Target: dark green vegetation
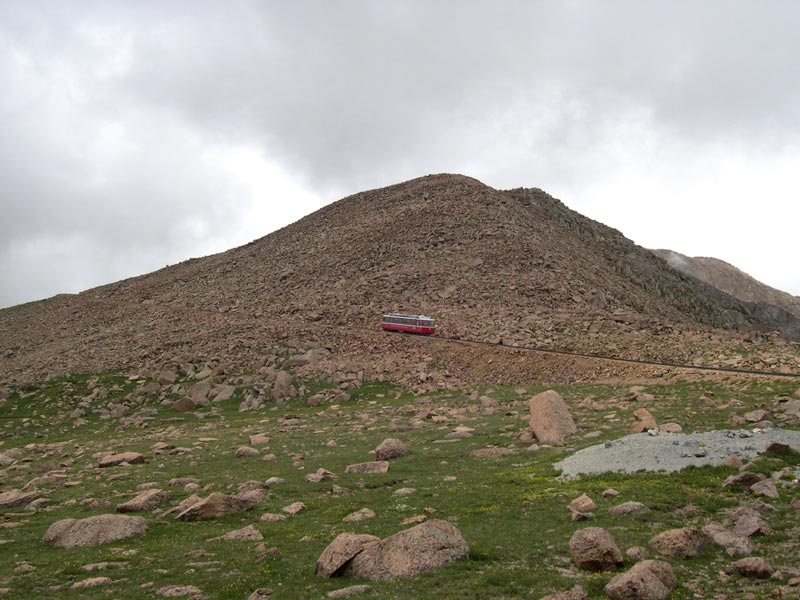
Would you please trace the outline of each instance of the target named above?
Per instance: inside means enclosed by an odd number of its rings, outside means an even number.
[[[310,408],[300,399],[248,413],[237,412],[242,390],[201,418],[191,413],[177,413],[144,394],[141,407],[154,409],[151,420],[126,426],[88,411],[81,426],[65,415],[96,387],[109,391],[106,398],[91,401],[93,407],[105,406],[130,393],[136,384],[117,374],[100,377],[73,376],[14,391],[0,407],[3,436],[0,452],[21,448],[16,463],[0,471],[1,491],[21,487],[37,476],[48,504],[32,512],[20,507],[0,511],[0,588],[9,588],[8,598],[157,598],[153,590],[170,585],[194,585],[211,598],[244,599],[256,588],[271,587],[275,598],[322,598],[326,592],[364,581],[316,578],[315,559],[337,534],[348,530],[385,537],[409,526],[400,522],[417,515],[450,520],[463,534],[471,548],[470,559],[406,580],[375,584],[369,598],[536,598],[582,583],[593,599],[606,597],[601,590],[611,575],[587,573],[572,566],[567,544],[574,530],[590,525],[608,528],[622,550],[641,545],[665,529],[725,521],[725,509],[754,502],[750,492],[720,487],[724,478],[735,471],[724,467],[685,470],[677,474],[606,475],[559,482],[551,465],[572,451],[626,434],[636,408],[647,407],[659,423],[676,421],[688,432],[730,427],[730,418],[764,407],[780,425],[779,400],[795,392],[796,382],[730,379],[715,382],[673,383],[643,388],[654,400],[632,400],[629,386],[575,386],[559,388],[581,429],[564,448],[527,449],[527,397],[543,388],[512,388],[442,393],[418,397],[384,383],[364,383],[343,403]],[[42,533],[56,520],[113,512],[116,505],[133,496],[140,484],[154,482],[170,494],[165,510],[190,494],[168,482],[177,477],[194,477],[205,490],[232,493],[245,481],[282,477],[286,482],[272,486],[267,499],[248,512],[206,522],[186,523],[148,513],[149,529],[142,537],[92,548],[66,550],[42,545]],[[764,598],[790,577],[800,555],[800,512],[788,506],[797,492],[797,454],[759,457],[754,468],[768,474],[786,468],[774,512],[766,516],[775,533],[758,539],[759,552],[787,577],[755,584],[734,575],[720,579],[719,574],[732,561],[721,548],[709,547],[697,560],[669,559],[681,583],[671,598],[711,598],[720,593],[736,599],[751,591]],[[388,474],[345,475],[346,465],[373,459],[369,452],[388,436],[406,441],[412,453],[392,461]],[[149,456],[146,464],[98,469],[97,458],[111,452],[137,451]],[[573,523],[566,503],[585,492],[599,504],[593,520]],[[208,541],[252,523],[264,534],[263,546],[254,541]],[[258,456],[236,459],[235,450],[257,432],[271,437]],[[259,517],[297,501],[305,502],[306,510],[281,522],[260,522]],[[653,510],[643,515],[613,516],[606,509],[623,501],[641,501]],[[469,452],[492,445],[517,451],[497,459],[472,457]],[[70,584],[94,576],[110,577],[113,583],[83,590],[70,590]],[[303,477],[323,466],[341,479],[308,484]],[[343,517],[363,507],[374,509],[376,518],[354,523],[342,523]],[[474,429],[471,437],[446,441],[447,434],[460,424]],[[151,446],[161,441],[189,451],[155,453]],[[124,564],[88,573],[82,566],[105,561]],[[481,409],[481,394],[499,400],[499,409]],[[392,492],[406,486],[418,490],[409,496],[395,497]],[[600,497],[607,487],[621,492],[617,498]],[[349,488],[349,493],[332,493],[333,484]],[[312,393],[328,384],[306,384]]]

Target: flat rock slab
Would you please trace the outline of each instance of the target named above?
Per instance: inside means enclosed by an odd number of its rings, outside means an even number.
[[[372,462],[354,464],[347,466],[345,471],[346,473],[367,474],[380,474],[388,472],[389,468],[389,464],[388,461],[376,461]]]
[[[132,464],[140,464],[145,462],[145,456],[136,452],[125,452],[123,453],[107,455],[99,460],[98,466],[101,468],[106,468],[119,465],[123,463]]]
[[[0,494],[0,509],[5,509],[25,505],[41,497],[41,493],[37,491],[24,492],[16,489],[13,489]]]
[[[744,460],[749,460],[763,452],[770,443],[777,442],[787,445],[800,452],[800,431],[775,428],[756,433],[746,430],[718,430],[709,432],[689,434],[664,433],[654,436],[644,433],[629,435],[612,441],[582,449],[554,465],[556,469],[561,471],[561,477],[571,477],[583,474],[597,474],[610,472],[633,473],[639,471],[675,472],[690,466],[723,465],[729,454],[734,453]]]
[[[45,533],[43,539],[43,543],[63,548],[84,547],[95,546],[110,542],[139,536],[147,530],[147,521],[141,517],[111,514],[104,514],[78,520],[74,519],[63,519],[52,524]]]

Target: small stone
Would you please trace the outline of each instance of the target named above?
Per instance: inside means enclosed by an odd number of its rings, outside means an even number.
[[[275,522],[287,520],[287,516],[282,514],[269,513],[265,513],[260,516],[259,520],[263,522]]]
[[[348,597],[357,594],[370,591],[372,590],[372,587],[363,583],[362,585],[356,585],[331,591],[327,593],[327,598],[339,598]]]
[[[640,514],[650,512],[650,508],[640,502],[630,501],[609,508],[609,514],[619,515]]]
[[[257,449],[249,446],[239,446],[235,452],[235,456],[238,458],[247,457],[258,456],[261,452]]]
[[[418,491],[414,488],[399,488],[392,493],[392,496],[407,496],[412,494]]]
[[[289,515],[295,515],[302,511],[306,509],[306,505],[302,502],[295,502],[283,507],[281,510],[285,513]]]
[[[172,586],[167,586],[156,589],[155,594],[162,597],[171,598],[176,598],[186,596],[195,595],[204,597],[201,590],[195,586],[187,585],[174,585]]]
[[[349,514],[343,518],[343,522],[355,522],[367,519],[374,518],[377,514],[372,510],[366,507],[359,510]]]
[[[70,589],[82,589],[94,587],[101,585],[109,584],[113,582],[111,578],[105,577],[92,577],[94,578],[89,578],[73,583],[70,587]]]

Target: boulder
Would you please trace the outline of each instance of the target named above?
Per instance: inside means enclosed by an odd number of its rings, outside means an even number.
[[[612,536],[607,530],[599,527],[589,527],[575,532],[569,542],[569,547],[573,560],[578,567],[593,571],[604,571],[611,570],[623,562],[623,557]]]
[[[736,486],[748,489],[753,485],[765,479],[765,476],[759,473],[755,473],[747,471],[743,471],[736,475],[733,475],[725,479],[723,483],[723,487],[732,487]]]
[[[759,535],[768,535],[772,533],[771,527],[761,516],[758,512],[751,508],[747,507],[739,507],[732,512],[732,517],[734,524],[734,530],[737,534],[748,537]]]
[[[779,499],[779,494],[775,482],[771,480],[767,479],[754,484],[750,487],[750,491],[755,494],[764,496],[773,499]]]
[[[716,523],[712,523],[705,526],[702,530],[714,544],[723,547],[730,556],[749,556],[755,551],[755,547],[753,543],[748,537],[729,530]]]
[[[21,491],[17,489],[11,489],[0,494],[0,509],[5,509],[25,505],[38,499],[41,497],[41,493],[37,491]]]
[[[568,407],[559,394],[553,390],[549,390],[536,395],[529,400],[530,416],[529,426],[541,444],[562,445],[567,437],[577,432],[577,428],[573,420]]]
[[[649,543],[652,548],[659,554],[663,556],[678,556],[684,558],[691,558],[699,556],[709,541],[708,537],[700,530],[693,528],[679,528],[666,531],[652,538]]]
[[[375,450],[375,461],[387,461],[399,457],[407,455],[409,451],[407,445],[399,439],[393,438],[386,438]]]
[[[584,512],[588,512],[596,509],[597,508],[596,504],[590,497],[584,494],[572,500],[568,505],[568,509],[571,511]]]
[[[111,514],[103,514],[78,520],[74,519],[63,519],[52,524],[46,531],[43,538],[43,543],[63,548],[95,546],[110,542],[136,537],[144,533],[147,528],[147,521],[141,517]]]
[[[186,508],[176,516],[176,520],[183,521],[193,521],[208,520],[242,512],[249,509],[251,505],[236,497],[215,492],[211,494],[205,499],[199,501]]]
[[[257,456],[261,453],[258,449],[248,446],[243,445],[239,446],[235,452],[235,457],[239,458]]]
[[[372,510],[366,507],[359,510],[349,514],[343,518],[343,522],[354,522],[376,517],[376,513]]]
[[[413,576],[422,572],[436,569],[450,563],[468,556],[469,548],[461,533],[451,524],[446,521],[436,519],[428,521],[379,541],[365,546],[343,568],[343,575],[381,581]]]
[[[123,453],[106,455],[101,458],[98,465],[101,468],[105,468],[119,465],[123,463],[134,464],[140,464],[145,462],[145,456],[136,452],[125,452]]]
[[[196,408],[196,404],[192,398],[186,396],[176,400],[172,404],[172,409],[177,412],[190,412]]]
[[[768,578],[773,574],[773,569],[769,563],[764,558],[758,557],[749,557],[740,559],[733,564],[733,568],[743,577],[762,579]]]
[[[317,576],[327,578],[336,575],[342,567],[346,564],[368,544],[380,541],[380,538],[371,535],[350,533],[343,533],[336,537],[325,549],[317,561],[315,572]]]
[[[229,532],[219,537],[212,539],[217,540],[223,540],[227,541],[232,540],[259,541],[264,539],[262,533],[252,525],[249,525],[243,528]]]
[[[116,510],[121,513],[130,512],[149,511],[154,509],[162,502],[167,499],[168,495],[165,491],[158,489],[150,489],[139,494],[132,499],[117,506]]]
[[[616,576],[608,582],[604,589],[607,595],[614,600],[667,600],[671,590],[677,586],[677,580],[670,565],[663,561],[645,560],[636,564],[629,570]]]
[[[295,388],[292,384],[293,380],[292,376],[288,372],[282,371],[278,371],[274,381],[271,394],[272,398],[275,402],[283,402],[285,399],[294,397],[297,393]]]
[[[629,429],[629,433],[640,433],[648,430],[657,428],[656,420],[652,414],[645,408],[639,408],[633,413],[637,420],[637,421],[633,423]]]

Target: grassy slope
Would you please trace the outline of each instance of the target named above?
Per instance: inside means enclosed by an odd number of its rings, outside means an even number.
[[[338,532],[351,531],[386,536],[405,528],[400,521],[434,508],[436,517],[452,520],[471,545],[470,559],[412,579],[375,584],[371,598],[536,598],[580,583],[598,599],[610,575],[581,572],[571,564],[567,543],[574,530],[590,525],[609,528],[623,551],[668,528],[724,520],[721,510],[751,500],[749,493],[720,488],[722,479],[733,471],[726,468],[687,469],[678,474],[609,475],[559,482],[551,465],[572,450],[624,435],[639,402],[609,402],[624,397],[627,388],[576,386],[560,389],[582,429],[568,447],[529,451],[516,438],[525,427],[525,397],[539,390],[494,389],[489,394],[502,402],[502,411],[467,410],[479,404],[460,391],[434,395],[431,404],[448,419],[413,430],[406,427],[416,408],[430,405],[384,384],[366,384],[339,407],[305,408],[300,401],[254,413],[237,413],[239,394],[223,406],[221,418],[168,421],[177,414],[153,402],[159,413],[147,427],[117,430],[117,423],[88,414],[89,423],[77,428],[57,415],[88,391],[87,377],[77,376],[16,392],[0,408],[5,437],[1,450],[37,443],[1,474],[2,488],[20,487],[35,476],[61,470],[70,484],[46,493],[52,504],[26,516],[23,509],[10,509],[0,523],[0,587],[10,588],[7,598],[156,598],[151,589],[169,585],[195,585],[212,598],[244,598],[257,587],[271,587],[276,598],[320,598],[327,592],[361,581],[316,578],[313,573],[317,557]],[[147,514],[151,526],[143,537],[93,548],[65,550],[42,545],[44,530],[56,520],[110,512],[142,483],[155,482],[170,493],[170,506],[188,495],[167,481],[182,476],[196,477],[213,491],[232,492],[244,481],[283,477],[287,482],[272,488],[269,498],[247,513],[202,523],[181,523]],[[657,399],[647,406],[660,422],[677,420],[687,432],[727,426],[729,416],[772,403],[776,396],[795,391],[790,381],[730,381],[719,384],[672,384],[647,388]],[[712,546],[697,560],[670,559],[681,583],[672,598],[712,597],[714,593],[740,594],[752,587],[763,598],[781,582],[771,580],[757,587],[736,577],[721,583],[716,574],[732,561],[721,549]],[[768,518],[776,533],[757,542],[776,568],[792,569],[800,553],[797,537],[800,515],[787,506],[797,489],[789,482]],[[409,443],[411,455],[392,461],[388,475],[345,475],[345,465],[371,460],[370,450],[386,437],[398,437]],[[97,452],[136,450],[151,456],[146,464],[100,470],[96,466]],[[277,555],[260,556],[255,542],[206,540],[252,523],[264,534],[266,547],[277,547]],[[273,439],[261,453],[275,452],[276,461],[234,457],[234,450],[252,433],[266,433]],[[599,504],[593,521],[573,524],[565,504],[585,492]],[[302,477],[322,466],[342,477],[336,484],[352,488],[348,495],[331,494],[332,482],[309,484]],[[307,510],[280,523],[259,522],[258,517],[295,501],[305,502]],[[652,513],[627,517],[609,515],[607,507],[631,499],[651,506]],[[491,444],[518,447],[518,453],[498,459],[474,459],[468,452]],[[117,397],[126,394],[133,385],[122,377],[107,375],[99,381]],[[194,449],[191,453],[154,456],[150,446],[159,440]],[[85,590],[70,590],[68,585],[91,576],[109,576],[115,583]],[[460,422],[476,429],[473,438],[439,443]],[[376,518],[356,523],[342,523],[343,516],[363,507],[373,508]],[[125,567],[87,573],[81,566],[102,561],[124,561]],[[762,470],[796,463],[798,457],[762,459]],[[607,411],[578,406],[587,395],[610,405]],[[390,494],[399,487],[416,487],[416,494],[398,499]],[[600,493],[610,486],[621,492],[617,499],[602,499]],[[701,406],[695,400],[713,394],[717,406]],[[280,420],[290,414],[301,418],[298,426],[284,425]],[[92,506],[87,498],[109,503],[107,508]],[[589,431],[600,431],[599,438],[582,438]],[[34,570],[19,570],[23,562]]]

